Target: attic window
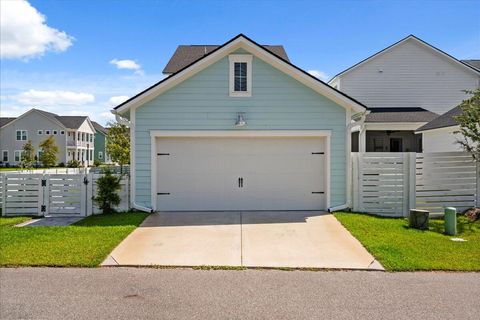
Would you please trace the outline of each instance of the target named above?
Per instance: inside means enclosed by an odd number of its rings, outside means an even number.
[[[251,97],[252,88],[252,55],[240,54],[236,55],[229,55],[230,69],[230,96],[237,97]]]

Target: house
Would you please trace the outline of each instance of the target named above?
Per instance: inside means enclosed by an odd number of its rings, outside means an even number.
[[[93,154],[95,129],[87,116],[60,116],[56,114],[37,109],[31,109],[20,116],[16,118],[0,118],[0,140],[1,160],[4,165],[8,164],[12,166],[16,166],[20,164],[22,151],[24,144],[30,139],[37,153],[38,157],[40,153],[39,146],[48,136],[53,136],[59,148],[58,161],[65,164],[69,161],[75,159],[84,165],[89,165],[93,164]]]
[[[422,140],[422,135],[416,135],[414,131],[423,126],[458,105],[465,97],[463,90],[472,90],[480,86],[480,72],[478,60],[469,60],[461,61],[418,38],[412,34],[401,40],[334,76],[329,82],[330,85],[367,105],[371,113],[366,116],[364,125],[353,128],[352,145],[352,151],[362,151],[405,152],[435,150],[425,145],[428,141]]]
[[[132,206],[137,209],[161,211],[218,210],[324,210],[330,207],[345,207],[349,185],[349,148],[351,119],[360,117],[367,110],[362,104],[314,77],[291,63],[283,49],[261,45],[241,34],[214,49],[206,46],[190,46],[193,54],[184,54],[188,58],[177,63],[173,69],[166,68],[167,77],[114,108],[115,116],[129,119],[131,140],[131,184]],[[167,66],[179,59],[176,52]]]
[[[96,133],[95,132],[94,147],[94,161],[96,161],[104,163],[110,163],[111,161],[106,149],[106,144],[108,132],[108,129],[106,128],[94,121],[92,121],[92,123],[95,129]]]

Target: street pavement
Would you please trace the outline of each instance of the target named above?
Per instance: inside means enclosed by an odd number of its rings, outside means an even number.
[[[70,268],[0,268],[0,319],[7,319],[411,319],[479,319],[480,273],[423,272],[419,273],[393,273],[370,271],[291,271],[269,270],[206,270],[103,267],[90,269]]]

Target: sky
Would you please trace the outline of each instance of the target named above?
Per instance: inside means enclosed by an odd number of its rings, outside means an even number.
[[[279,44],[284,46],[292,63],[324,80],[329,80],[332,76],[408,35],[412,34],[460,59],[480,59],[480,0],[468,1],[228,1],[122,1],[92,0],[78,1],[0,0],[0,117],[17,116],[33,107],[64,115],[87,115],[102,125],[113,119],[110,109],[163,78],[162,70],[179,44],[222,44],[241,32],[261,44]]]

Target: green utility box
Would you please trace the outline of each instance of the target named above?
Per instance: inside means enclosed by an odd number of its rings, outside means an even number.
[[[424,230],[428,229],[429,223],[429,211],[425,210],[416,209],[412,209],[410,210],[409,219],[409,226],[412,228],[421,229],[419,230]]]
[[[457,213],[456,208],[452,207],[446,207],[444,210],[445,215],[444,216],[444,222],[445,232],[447,235],[451,235],[453,236],[457,234]]]

